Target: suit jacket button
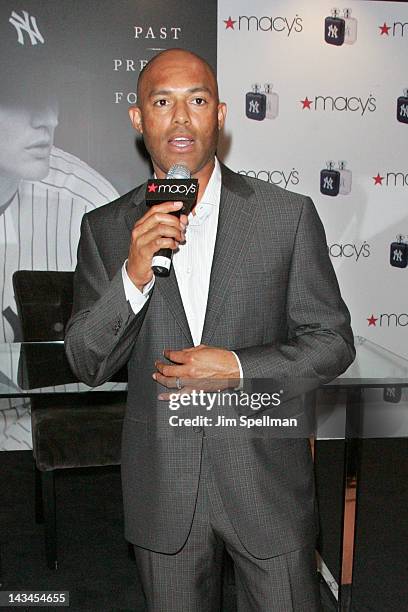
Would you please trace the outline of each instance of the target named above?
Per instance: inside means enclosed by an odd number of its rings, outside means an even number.
[[[115,335],[117,335],[120,329],[122,324],[121,320],[118,319],[114,324],[113,326],[113,330],[115,333]]]

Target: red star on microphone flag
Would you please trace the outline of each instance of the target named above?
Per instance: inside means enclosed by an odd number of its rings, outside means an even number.
[[[374,181],[374,185],[382,185],[382,181],[383,181],[385,177],[382,176],[381,177],[379,173],[376,175],[378,176],[372,177]]]
[[[368,324],[368,326],[376,326],[376,320],[377,322],[378,318],[374,317],[373,313],[370,318],[367,318]]]
[[[158,185],[153,183],[148,186],[148,192],[151,193],[155,193],[158,187]]]
[[[304,106],[301,108],[305,109],[306,108],[310,109],[311,107],[312,101],[310,100],[308,100],[307,95],[305,99],[300,101],[300,103]]]
[[[231,16],[229,16],[228,20],[224,20],[225,25],[226,23],[225,29],[233,29],[234,31],[234,25],[236,22],[236,20],[232,20]]]
[[[386,26],[388,25],[384,22],[385,23],[381,26],[379,26],[380,31],[380,35],[382,35],[386,34],[388,36],[389,34],[390,26]]]

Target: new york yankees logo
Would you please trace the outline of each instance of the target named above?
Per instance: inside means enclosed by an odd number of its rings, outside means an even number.
[[[333,178],[329,177],[324,177],[323,184],[324,188],[326,189],[333,190]]]
[[[251,100],[249,103],[249,112],[258,114],[260,111],[259,106],[259,102],[257,101]]]
[[[14,11],[12,11],[9,21],[16,29],[18,38],[18,43],[24,46],[25,42],[24,35],[24,31],[28,34],[31,45],[35,46],[38,42],[44,44],[44,39],[38,28],[37,22],[35,17],[27,13],[29,12],[22,10],[22,17]]]
[[[329,25],[328,30],[328,34],[327,34],[329,38],[338,38],[338,27],[334,25]]]

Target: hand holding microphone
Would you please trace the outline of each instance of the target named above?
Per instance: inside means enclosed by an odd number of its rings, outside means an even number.
[[[155,206],[158,202],[169,201],[182,201],[183,205],[182,210],[170,213],[178,217],[182,213],[189,214],[196,202],[198,191],[198,180],[190,178],[190,170],[185,166],[181,164],[174,164],[168,172],[165,179],[153,179],[148,181],[146,191],[146,206]],[[162,248],[155,253],[152,262],[152,268],[155,275],[162,276],[168,276],[170,272],[173,254],[173,250],[166,248]]]
[[[165,179],[153,179],[148,181],[146,192],[146,203],[149,209],[143,217],[137,221],[133,229],[128,257],[127,270],[128,276],[140,291],[152,279],[153,274],[167,276],[170,272],[173,251],[185,240],[185,231],[187,223],[187,216],[195,204],[198,192],[198,183],[196,179],[190,179],[190,171],[184,166],[177,164],[171,167]]]
[[[128,257],[127,270],[128,276],[140,291],[153,278],[152,261],[155,253],[160,249],[164,248],[173,250],[177,249],[179,244],[185,240],[184,234],[187,223],[187,217],[184,213],[179,218],[169,213],[180,212],[183,206],[183,202],[166,202],[151,207],[143,217],[137,221],[132,231]]]

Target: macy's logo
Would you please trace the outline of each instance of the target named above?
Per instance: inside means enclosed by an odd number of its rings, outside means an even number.
[[[273,17],[269,16],[265,16],[259,17],[252,15],[251,16],[241,15],[234,19],[230,16],[224,20],[226,30],[242,31],[281,32],[286,32],[288,38],[293,32],[298,33],[302,32],[303,28],[302,18],[297,15],[293,18],[289,18],[280,16]]]
[[[374,181],[374,185],[377,185],[389,187],[408,187],[408,172],[387,172],[382,174],[378,171],[376,176],[372,176],[372,180]]]
[[[237,170],[237,173],[251,177],[260,179],[273,184],[283,186],[286,188],[288,184],[293,185],[297,185],[299,182],[299,171],[294,168],[290,171],[278,170]]]
[[[373,314],[367,318],[368,323],[368,327],[383,327],[404,327],[408,325],[408,313],[402,313],[398,314],[394,313],[383,313],[377,316]]]
[[[335,97],[319,95],[309,99],[308,96],[299,101],[303,110],[306,109],[317,111],[337,111],[341,112],[345,111],[358,112],[363,116],[367,111],[372,112],[376,111],[376,98],[371,95],[366,98],[353,96],[348,97],[342,96]]]
[[[392,25],[388,25],[385,21],[383,24],[378,26],[379,31],[379,35],[383,37],[404,37],[407,28],[408,32],[408,22],[393,22]]]
[[[151,183],[148,187],[148,193],[162,193],[179,194],[187,196],[191,194],[195,194],[196,190],[196,185],[194,184],[184,185],[186,184],[163,184]]]

